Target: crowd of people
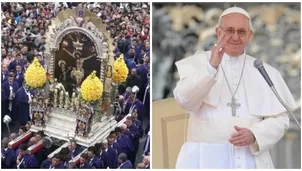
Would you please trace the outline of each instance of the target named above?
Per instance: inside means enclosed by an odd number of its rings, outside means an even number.
[[[47,68],[44,56],[45,46],[46,40],[45,35],[52,20],[61,11],[65,9],[77,7],[81,3],[26,3],[10,2],[12,3],[2,3],[1,8],[1,38],[1,77],[2,89],[1,98],[2,106],[1,114],[2,130],[5,129],[3,121],[4,116],[7,115],[12,119],[11,125],[20,125],[19,133],[11,133],[9,137],[2,137],[2,168],[113,168],[141,168],[150,168],[149,158],[150,154],[149,125],[150,107],[149,86],[150,59],[149,18],[150,7],[148,3],[82,3],[80,5],[95,13],[106,26],[107,31],[110,32],[110,36],[113,40],[114,49],[112,49],[115,57],[124,56],[125,62],[129,70],[129,75],[126,82],[120,85],[118,89],[120,95],[118,99],[120,109],[116,109],[116,120],[119,121],[129,113],[133,114],[120,126],[114,129],[106,139],[101,142],[96,142],[95,145],[87,148],[87,152],[81,153],[84,148],[71,141],[68,147],[62,148],[60,152],[54,155],[50,158],[46,157],[54,150],[50,148],[44,148],[35,154],[31,154],[28,150],[29,147],[43,140],[45,136],[43,132],[38,132],[26,142],[15,148],[9,147],[9,142],[24,134],[29,130],[30,124],[28,124],[30,120],[29,115],[25,115],[22,104],[26,103],[29,99],[24,98],[28,92],[24,83],[24,74],[34,58],[37,58],[42,65]],[[79,163],[70,162],[76,155],[80,155]],[[134,86],[140,87],[138,93],[131,92]],[[136,161],[137,155],[144,156],[141,162]],[[143,154],[138,152],[141,145],[144,149]],[[141,138],[146,139],[146,143],[140,144]]]

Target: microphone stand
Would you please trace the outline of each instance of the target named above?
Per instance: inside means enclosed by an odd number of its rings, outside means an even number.
[[[299,127],[301,130],[301,126],[299,122],[293,114],[289,107],[288,107],[279,95],[277,91],[274,86],[271,86],[271,88],[273,92],[276,96],[280,102],[285,108],[289,113],[295,121],[296,123]]]

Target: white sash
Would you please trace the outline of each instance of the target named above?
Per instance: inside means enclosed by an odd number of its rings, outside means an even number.
[[[20,169],[20,165],[23,163],[24,159],[24,156],[18,165],[17,164],[17,169]]]
[[[24,89],[26,94],[27,94],[29,100],[31,103],[32,100],[30,92],[25,89]],[[29,114],[31,119],[32,119],[31,106],[31,104],[29,104]]]
[[[91,165],[93,161],[94,158],[92,158],[89,163]]]
[[[122,163],[118,168],[119,170],[121,166],[125,164],[126,163]]]
[[[150,132],[149,130],[146,142],[146,146],[145,147],[143,156],[145,156],[146,151],[147,153],[148,147],[150,145],[148,145],[150,141]]]
[[[10,88],[9,86],[10,92],[9,99],[12,99],[13,97],[13,87],[10,85],[9,84]],[[9,110],[12,111],[12,100],[9,100]]]

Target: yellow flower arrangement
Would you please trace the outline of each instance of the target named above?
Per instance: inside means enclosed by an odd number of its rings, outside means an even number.
[[[33,89],[40,88],[46,83],[47,79],[46,71],[42,66],[36,57],[31,64],[29,66],[24,75],[24,80],[25,78],[26,85]]]
[[[89,102],[93,102],[101,99],[103,91],[103,84],[101,80],[96,76],[96,71],[93,71],[83,82],[81,85],[81,90],[80,90],[82,98],[86,101]]]
[[[129,72],[126,64],[125,63],[123,55],[119,55],[121,56],[115,60],[113,64],[113,77],[112,77],[114,82],[117,83],[122,83],[126,81],[128,75],[128,71]]]

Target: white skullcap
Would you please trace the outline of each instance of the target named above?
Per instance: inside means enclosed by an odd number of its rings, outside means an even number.
[[[242,14],[248,18],[251,19],[247,11],[241,8],[237,7],[232,7],[230,8],[229,8],[224,11],[223,12],[219,18],[220,20],[223,16],[233,13],[238,13]]]

